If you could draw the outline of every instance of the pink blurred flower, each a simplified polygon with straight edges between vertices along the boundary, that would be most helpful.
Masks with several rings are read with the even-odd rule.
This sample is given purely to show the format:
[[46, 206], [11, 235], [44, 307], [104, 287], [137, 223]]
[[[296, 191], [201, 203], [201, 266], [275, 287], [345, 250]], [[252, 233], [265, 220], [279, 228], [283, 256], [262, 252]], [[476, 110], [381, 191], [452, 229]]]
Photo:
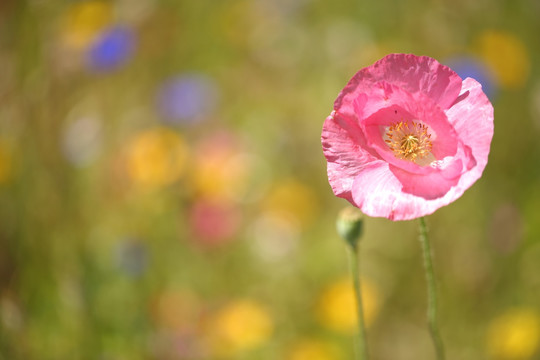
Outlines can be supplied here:
[[208, 247], [215, 247], [232, 241], [236, 234], [241, 224], [241, 214], [238, 208], [231, 203], [217, 199], [199, 199], [193, 206], [190, 211], [190, 218], [189, 216], [190, 225], [195, 241], [200, 245]]
[[334, 104], [334, 110], [324, 123], [322, 134], [322, 143], [324, 154], [328, 162], [328, 178], [335, 195], [346, 199], [369, 216], [384, 217], [394, 220], [408, 220], [427, 215], [459, 198], [481, 175], [486, 165], [493, 133], [493, 108], [478, 82], [471, 78], [462, 79], [452, 70], [429, 57], [406, 54], [390, 54], [374, 64], [359, 71], [342, 90]]

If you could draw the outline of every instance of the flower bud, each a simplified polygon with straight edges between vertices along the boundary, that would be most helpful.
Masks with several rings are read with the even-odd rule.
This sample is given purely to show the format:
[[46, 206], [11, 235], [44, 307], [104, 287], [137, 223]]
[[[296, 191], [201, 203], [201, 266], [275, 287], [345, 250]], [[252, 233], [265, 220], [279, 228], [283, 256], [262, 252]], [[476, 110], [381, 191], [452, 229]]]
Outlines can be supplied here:
[[351, 207], [347, 207], [339, 212], [337, 219], [336, 225], [338, 234], [354, 249], [356, 250], [358, 242], [363, 234], [363, 214], [359, 209]]

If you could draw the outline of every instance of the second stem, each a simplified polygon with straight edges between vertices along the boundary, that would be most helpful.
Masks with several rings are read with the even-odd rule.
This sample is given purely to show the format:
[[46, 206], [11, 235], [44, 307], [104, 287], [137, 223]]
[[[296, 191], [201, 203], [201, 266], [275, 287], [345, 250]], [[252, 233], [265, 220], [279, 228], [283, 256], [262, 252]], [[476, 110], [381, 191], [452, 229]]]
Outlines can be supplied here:
[[351, 262], [350, 261], [352, 275], [357, 307], [358, 325], [359, 334], [358, 341], [358, 351], [359, 359], [364, 360], [368, 360], [368, 353], [366, 337], [365, 323], [364, 319], [361, 289], [360, 275], [359, 256], [358, 245], [354, 246], [349, 246], [349, 250]]
[[431, 248], [428, 236], [427, 235], [427, 226], [423, 216], [420, 220], [420, 240], [422, 247], [424, 266], [427, 284], [428, 302], [427, 319], [430, 332], [436, 352], [438, 360], [444, 360], [445, 356], [441, 337], [439, 333], [437, 319], [437, 299], [435, 277], [432, 260]]

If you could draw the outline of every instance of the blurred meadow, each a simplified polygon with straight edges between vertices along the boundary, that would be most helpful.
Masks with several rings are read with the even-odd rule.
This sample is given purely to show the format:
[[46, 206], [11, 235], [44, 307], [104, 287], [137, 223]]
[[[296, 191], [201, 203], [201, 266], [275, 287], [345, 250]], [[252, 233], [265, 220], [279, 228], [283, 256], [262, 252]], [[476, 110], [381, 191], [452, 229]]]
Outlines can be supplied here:
[[[495, 107], [495, 133], [488, 165], [482, 178], [457, 201], [428, 217], [439, 285], [440, 324], [449, 359], [540, 359], [540, 84], [540, 73], [534, 65], [540, 61], [540, 4], [537, 0], [339, 1], [310, 0], [84, 0], [0, 0], [0, 359], [206, 360], [223, 359], [345, 360], [352, 358], [355, 319], [345, 246], [335, 232], [336, 214], [347, 202], [332, 196], [320, 143], [321, 126], [340, 90], [357, 70], [394, 51], [432, 56], [462, 75], [479, 79]], [[369, 343], [373, 360], [410, 360], [435, 358], [425, 319], [426, 290], [416, 221], [403, 222], [366, 218], [361, 256]]]

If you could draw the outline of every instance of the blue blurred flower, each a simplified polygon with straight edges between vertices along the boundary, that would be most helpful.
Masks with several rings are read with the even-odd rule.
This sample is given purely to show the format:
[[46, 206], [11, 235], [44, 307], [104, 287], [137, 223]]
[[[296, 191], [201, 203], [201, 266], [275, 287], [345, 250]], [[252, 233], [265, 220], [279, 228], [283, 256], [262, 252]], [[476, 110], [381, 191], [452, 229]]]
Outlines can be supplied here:
[[135, 35], [131, 29], [123, 27], [114, 27], [103, 33], [97, 40], [90, 49], [88, 55], [88, 60], [90, 68], [97, 71], [106, 71], [115, 70], [127, 62], [134, 52], [135, 42]]
[[181, 124], [192, 124], [200, 122], [204, 117], [209, 115], [215, 109], [218, 97], [218, 91], [217, 86], [211, 78], [202, 74], [193, 73], [178, 76], [167, 81], [163, 84], [157, 95], [157, 106], [166, 123]]
[[146, 271], [148, 260], [148, 252], [146, 246], [138, 240], [128, 239], [119, 244], [116, 250], [117, 259], [119, 267], [128, 275], [134, 277], [139, 277]]
[[494, 79], [486, 64], [479, 59], [471, 56], [463, 55], [445, 60], [445, 64], [453, 70], [463, 79], [470, 77], [478, 81], [482, 86], [483, 90], [490, 99], [497, 93], [497, 90]]

